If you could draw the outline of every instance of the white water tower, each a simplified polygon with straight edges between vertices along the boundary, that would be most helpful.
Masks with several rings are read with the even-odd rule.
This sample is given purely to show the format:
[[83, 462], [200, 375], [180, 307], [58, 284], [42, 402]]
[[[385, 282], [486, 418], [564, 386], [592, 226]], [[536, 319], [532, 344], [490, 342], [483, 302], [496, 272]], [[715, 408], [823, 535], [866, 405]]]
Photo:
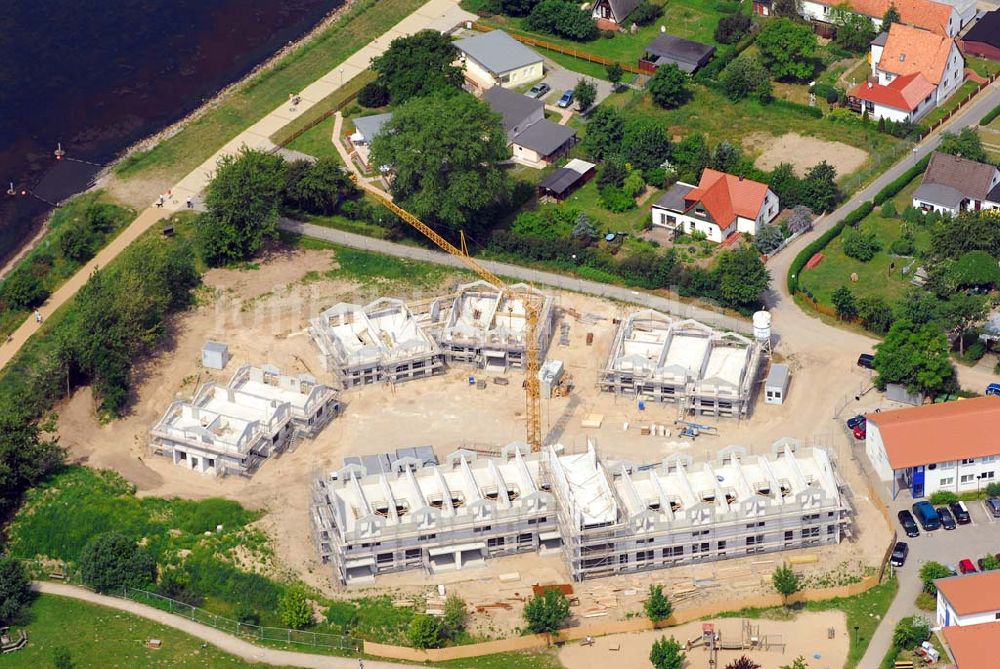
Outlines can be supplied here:
[[772, 318], [770, 313], [762, 310], [754, 313], [752, 318], [754, 339], [761, 345], [766, 354], [771, 354], [771, 336], [772, 332], [771, 327]]

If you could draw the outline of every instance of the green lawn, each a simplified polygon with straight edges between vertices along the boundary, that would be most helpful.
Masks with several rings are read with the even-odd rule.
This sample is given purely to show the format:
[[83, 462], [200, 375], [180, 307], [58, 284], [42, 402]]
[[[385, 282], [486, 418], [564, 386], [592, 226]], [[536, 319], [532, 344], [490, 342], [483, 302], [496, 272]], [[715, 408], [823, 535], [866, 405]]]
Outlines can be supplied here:
[[920, 121], [921, 124], [929, 126], [944, 118], [947, 114], [957, 107], [977, 88], [978, 84], [972, 81], [965, 81], [943, 105], [936, 107], [922, 119]]
[[128, 178], [153, 172], [172, 179], [180, 178], [208, 158], [220, 147], [287, 99], [288, 91], [299, 91], [326, 73], [377, 36], [383, 33], [423, 4], [425, 0], [364, 0], [306, 45], [288, 54], [277, 65], [262, 72], [228, 96], [220, 104], [189, 124], [180, 132], [149, 150], [135, 154], [118, 165], [115, 171], [120, 177]]
[[[830, 305], [832, 293], [841, 286], [848, 286], [856, 297], [881, 296], [891, 303], [901, 298], [911, 286], [910, 279], [920, 261], [915, 262], [906, 277], [902, 276], [901, 269], [912, 262], [909, 258], [892, 257], [888, 252], [892, 242], [901, 237], [904, 225], [914, 233], [917, 254], [930, 247], [930, 231], [925, 227], [909, 225], [898, 218], [889, 219], [883, 218], [877, 209], [858, 225], [859, 230], [874, 232], [882, 244], [882, 249], [871, 261], [863, 262], [846, 256], [842, 249], [842, 235], [836, 238], [822, 251], [824, 258], [815, 268], [803, 270], [799, 278], [800, 289], [809, 291], [818, 302]], [[911, 204], [913, 191], [918, 187], [920, 180], [919, 176], [893, 199], [899, 212]], [[851, 273], [858, 273], [858, 282], [851, 282]], [[895, 268], [890, 270], [890, 263], [895, 263]]]
[[[632, 233], [641, 232], [650, 217], [649, 210], [650, 206], [663, 192], [659, 191], [654, 193], [635, 209], [621, 213], [610, 212], [599, 203], [599, 194], [596, 179], [591, 179], [571, 195], [565, 199], [561, 205], [541, 205], [545, 206], [557, 206], [574, 208], [584, 212], [594, 220], [597, 230], [602, 233], [613, 231], [617, 232], [622, 231]], [[534, 206], [538, 205], [533, 199]]]
[[286, 145], [286, 148], [302, 152], [318, 158], [331, 158], [341, 163], [342, 161], [332, 141], [332, 134], [334, 122], [333, 116], [329, 116], [322, 121], [303, 133]]
[[[41, 595], [30, 606], [27, 628], [29, 643], [25, 648], [15, 653], [0, 656], [0, 667], [35, 667], [39, 669], [53, 666], [53, 653], [59, 646], [68, 650], [75, 667], [82, 669], [92, 667], [131, 669], [150, 667], [188, 668], [221, 667], [234, 668], [272, 666], [248, 663], [211, 645], [204, 646], [201, 640], [169, 627], [117, 610], [58, 596]], [[148, 639], [159, 639], [163, 644], [156, 651], [145, 646]]]
[[513, 652], [443, 662], [433, 666], [449, 669], [560, 669], [564, 666], [559, 662], [556, 652], [552, 651], [526, 652], [517, 653]]
[[966, 55], [965, 60], [966, 67], [971, 69], [981, 76], [987, 78], [1000, 70], [1000, 61], [982, 58]]

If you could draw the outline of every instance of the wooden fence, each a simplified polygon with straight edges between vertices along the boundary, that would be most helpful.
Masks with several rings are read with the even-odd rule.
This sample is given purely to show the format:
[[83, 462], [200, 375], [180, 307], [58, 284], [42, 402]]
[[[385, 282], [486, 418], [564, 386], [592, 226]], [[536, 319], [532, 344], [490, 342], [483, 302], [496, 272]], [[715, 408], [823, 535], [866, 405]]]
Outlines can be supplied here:
[[[602, 57], [577, 49], [549, 42], [524, 35], [506, 28], [505, 32], [518, 41], [527, 45], [545, 49], [597, 64], [607, 66], [617, 62], [612, 59]], [[624, 71], [636, 74], [644, 73], [638, 66], [626, 63], [617, 63]], [[477, 21], [472, 24], [473, 29], [482, 32], [490, 32], [497, 29]]]

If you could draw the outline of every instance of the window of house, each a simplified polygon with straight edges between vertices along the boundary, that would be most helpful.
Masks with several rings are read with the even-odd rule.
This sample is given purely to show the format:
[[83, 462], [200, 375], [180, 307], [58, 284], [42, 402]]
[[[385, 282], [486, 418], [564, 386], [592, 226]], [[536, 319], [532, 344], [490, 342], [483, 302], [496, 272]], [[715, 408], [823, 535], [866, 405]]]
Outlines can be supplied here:
[[971, 483], [974, 479], [974, 475], [969, 474], [967, 475], [962, 475], [960, 478], [960, 483], [964, 484], [969, 483]]
[[953, 485], [955, 480], [954, 477], [944, 477], [946, 478], [941, 478], [940, 481], [939, 485], [943, 486], [952, 485]]
[[421, 549], [417, 548], [412, 548], [407, 550], [406, 548], [404, 556], [406, 560], [419, 559], [421, 554]]
[[974, 464], [976, 459], [972, 458], [966, 458], [961, 460], [961, 464], [963, 465]]

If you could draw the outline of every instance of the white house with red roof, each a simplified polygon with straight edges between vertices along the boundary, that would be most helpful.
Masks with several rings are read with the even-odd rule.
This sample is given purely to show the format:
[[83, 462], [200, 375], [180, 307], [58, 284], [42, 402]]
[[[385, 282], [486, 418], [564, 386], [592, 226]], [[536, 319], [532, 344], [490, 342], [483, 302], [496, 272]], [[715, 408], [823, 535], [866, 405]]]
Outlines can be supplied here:
[[1000, 571], [994, 570], [972, 574], [937, 579], [934, 583], [937, 589], [937, 603], [936, 610], [937, 626], [942, 627], [958, 626], [962, 627], [997, 622], [1000, 618]]
[[882, 19], [889, 7], [894, 7], [899, 15], [901, 23], [948, 37], [955, 37], [976, 15], [975, 5], [967, 2], [939, 2], [932, 0], [845, 0], [802, 0], [799, 6], [801, 14], [805, 19], [822, 23], [833, 23], [836, 15], [835, 8], [844, 6], [852, 13], [869, 18], [878, 31], [882, 28]]
[[709, 240], [720, 243], [738, 233], [753, 235], [777, 216], [780, 210], [779, 198], [766, 184], [710, 169], [705, 169], [697, 186], [680, 182], [676, 183], [659, 199], [651, 206], [652, 225], [690, 234], [701, 233]]
[[958, 88], [964, 79], [964, 60], [954, 39], [921, 29], [893, 23], [888, 33], [884, 33], [871, 43], [872, 76], [868, 81], [860, 83], [848, 91], [848, 105], [857, 112], [867, 111], [871, 119], [883, 118], [899, 122], [916, 122], [933, 108], [948, 99]]

